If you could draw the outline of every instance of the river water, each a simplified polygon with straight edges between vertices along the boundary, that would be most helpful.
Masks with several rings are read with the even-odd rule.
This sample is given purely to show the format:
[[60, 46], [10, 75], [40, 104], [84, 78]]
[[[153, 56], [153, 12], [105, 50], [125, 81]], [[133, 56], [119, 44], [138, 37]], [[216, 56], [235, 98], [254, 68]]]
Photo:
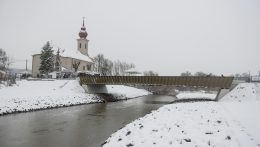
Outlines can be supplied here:
[[110, 103], [105, 103], [93, 104], [46, 110], [16, 114], [12, 114], [0, 117], [0, 147], [96, 147], [100, 147], [103, 142], [114, 132], [136, 119], [145, 115], [158, 108], [175, 100], [175, 97], [167, 96], [150, 95], [129, 100]]

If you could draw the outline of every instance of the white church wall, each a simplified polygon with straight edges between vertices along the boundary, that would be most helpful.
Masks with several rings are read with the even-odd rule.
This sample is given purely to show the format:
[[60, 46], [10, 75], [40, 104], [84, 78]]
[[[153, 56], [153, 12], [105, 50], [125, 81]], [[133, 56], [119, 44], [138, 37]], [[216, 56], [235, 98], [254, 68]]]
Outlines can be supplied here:
[[73, 71], [72, 62], [72, 58], [66, 57], [60, 57], [61, 62], [61, 66], [69, 70]]
[[[88, 62], [86, 61], [75, 59], [68, 57], [63, 57], [61, 56], [60, 58], [61, 62], [61, 66], [69, 70], [74, 71], [74, 69], [72, 65], [73, 63], [73, 61], [80, 61], [80, 64], [78, 68], [78, 71], [84, 71], [91, 70], [91, 67], [93, 63]], [[40, 54], [36, 54], [38, 55], [33, 55], [32, 71], [32, 75], [33, 77], [37, 77], [37, 75], [40, 75], [40, 71], [39, 71], [41, 59], [40, 58]]]

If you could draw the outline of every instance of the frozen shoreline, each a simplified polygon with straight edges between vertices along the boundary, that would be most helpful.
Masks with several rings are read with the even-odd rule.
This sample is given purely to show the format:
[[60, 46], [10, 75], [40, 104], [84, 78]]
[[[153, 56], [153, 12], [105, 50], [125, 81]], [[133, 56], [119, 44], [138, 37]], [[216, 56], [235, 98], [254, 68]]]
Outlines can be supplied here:
[[[96, 95], [84, 93], [86, 92], [79, 84], [78, 80], [59, 80], [47, 81], [49, 80], [41, 81], [31, 81], [23, 80], [18, 82], [14, 86], [8, 87], [1, 86], [0, 91], [0, 116], [9, 114], [13, 113], [17, 113], [33, 111], [63, 107], [87, 104], [98, 103], [104, 102], [105, 101]], [[114, 86], [108, 85], [110, 94], [111, 93], [120, 95], [120, 99], [125, 99], [137, 97], [150, 94], [147, 91], [130, 87], [124, 86]]]

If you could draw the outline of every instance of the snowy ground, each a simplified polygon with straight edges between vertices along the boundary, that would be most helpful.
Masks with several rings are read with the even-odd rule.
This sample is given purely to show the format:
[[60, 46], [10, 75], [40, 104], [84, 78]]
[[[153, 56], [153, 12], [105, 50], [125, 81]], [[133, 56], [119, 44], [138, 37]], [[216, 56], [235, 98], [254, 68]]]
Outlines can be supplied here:
[[[80, 86], [78, 80], [65, 80], [43, 81], [31, 81], [23, 80], [17, 82], [17, 84], [10, 87], [6, 87], [0, 84], [1, 85], [0, 90], [0, 115], [8, 114], [9, 113], [29, 111], [50, 108], [68, 106], [74, 105], [91, 103], [102, 102], [96, 95], [90, 94], [85, 93], [84, 89]], [[114, 86], [108, 85], [109, 92], [124, 96], [123, 98], [131, 98], [149, 94], [147, 91], [125, 86]]]
[[142, 96], [151, 94], [151, 93], [143, 89], [139, 89], [132, 87], [121, 85], [106, 85], [106, 87], [108, 91], [109, 94], [113, 94], [113, 95], [117, 96], [117, 99], [120, 100], [133, 98]]
[[260, 147], [260, 119], [259, 115], [260, 111], [260, 84], [239, 84], [234, 90], [224, 97], [222, 98], [220, 102], [205, 102], [183, 103], [178, 103], [167, 105], [127, 125], [122, 129], [111, 135], [111, 137], [107, 139], [104, 145], [106, 147], [141, 146], [139, 147], [150, 146], [166, 147], [169, 146], [219, 146], [235, 147], [240, 146], [247, 147], [256, 146]]
[[216, 97], [217, 91], [211, 92], [207, 92], [202, 90], [200, 91], [179, 91], [177, 95], [175, 96], [179, 99], [190, 99], [194, 98], [199, 99], [209, 99], [214, 100]]

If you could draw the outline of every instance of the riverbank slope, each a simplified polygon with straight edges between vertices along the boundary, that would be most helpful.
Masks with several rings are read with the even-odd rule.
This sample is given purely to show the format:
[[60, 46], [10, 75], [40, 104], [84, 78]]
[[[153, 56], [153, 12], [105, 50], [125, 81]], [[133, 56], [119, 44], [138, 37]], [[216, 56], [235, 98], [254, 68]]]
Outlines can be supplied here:
[[259, 129], [260, 120], [258, 116], [260, 112], [260, 84], [248, 83], [240, 84], [228, 94], [219, 101], [221, 102], [205, 102], [183, 103], [176, 103], [164, 106], [157, 110], [147, 115], [142, 118], [138, 119], [127, 125], [122, 129], [111, 135], [111, 137], [107, 139], [103, 145], [104, 147], [135, 146], [156, 146], [160, 147], [175, 146], [227, 146], [231, 147], [244, 146], [246, 147], [251, 146], [260, 146], [260, 127]]
[[[79, 84], [78, 80], [49, 80], [31, 81], [24, 80], [16, 82], [18, 83], [12, 86], [6, 87], [2, 85], [0, 88], [0, 115], [4, 115], [12, 113], [24, 112], [44, 109], [69, 106], [84, 104], [97, 103], [104, 102], [104, 100], [98, 96], [93, 94], [87, 94], [83, 88]], [[145, 90], [135, 88], [126, 86], [107, 85], [109, 93], [116, 94], [118, 95], [120, 99], [125, 99], [137, 97], [150, 94], [150, 93]]]

